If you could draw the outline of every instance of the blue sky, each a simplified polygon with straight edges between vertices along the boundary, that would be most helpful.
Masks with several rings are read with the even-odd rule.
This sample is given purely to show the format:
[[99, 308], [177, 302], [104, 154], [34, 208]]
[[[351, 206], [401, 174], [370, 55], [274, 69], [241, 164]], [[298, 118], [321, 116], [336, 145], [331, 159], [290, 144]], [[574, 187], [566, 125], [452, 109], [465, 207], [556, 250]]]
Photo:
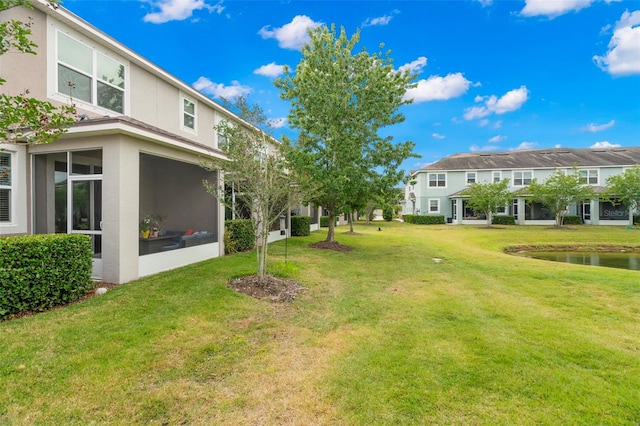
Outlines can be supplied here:
[[64, 6], [102, 31], [210, 97], [247, 95], [251, 103], [258, 103], [277, 126], [274, 135], [296, 136], [286, 123], [289, 104], [281, 100], [272, 80], [281, 75], [283, 64], [295, 69], [309, 27], [334, 24], [344, 27], [349, 35], [361, 29], [360, 46], [376, 52], [381, 42], [391, 51], [396, 67], [411, 67], [417, 74], [418, 87], [406, 94], [415, 101], [401, 109], [407, 120], [384, 131], [398, 141], [412, 140], [421, 159], [410, 159], [402, 166], [414, 170], [453, 153], [560, 147], [584, 148], [640, 145], [640, 1], [583, 0], [338, 1], [128, 0], [65, 0]]

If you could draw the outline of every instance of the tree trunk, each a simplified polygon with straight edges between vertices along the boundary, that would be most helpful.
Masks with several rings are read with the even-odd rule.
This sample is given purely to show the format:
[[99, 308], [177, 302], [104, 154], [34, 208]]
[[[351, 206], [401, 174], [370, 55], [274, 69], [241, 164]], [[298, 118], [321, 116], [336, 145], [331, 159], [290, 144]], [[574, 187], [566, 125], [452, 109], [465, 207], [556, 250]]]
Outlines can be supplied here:
[[353, 210], [351, 211], [350, 212], [348, 218], [349, 219], [350, 231], [352, 233], [354, 232], [353, 223], [354, 217], [353, 219], [354, 214]]
[[628, 210], [629, 220], [628, 224], [629, 226], [633, 226], [633, 220], [634, 218], [633, 213], [634, 209], [633, 208], [629, 208]]
[[492, 211], [487, 211], [486, 213], [487, 227], [491, 227], [492, 225]]
[[329, 217], [328, 230], [327, 237], [325, 241], [327, 242], [331, 242], [331, 243], [335, 242], [335, 224], [336, 218], [334, 209], [330, 209], [329, 212]]
[[563, 217], [564, 217], [561, 213], [557, 213], [559, 214], [556, 214], [556, 227], [558, 228], [562, 227], [563, 223]]

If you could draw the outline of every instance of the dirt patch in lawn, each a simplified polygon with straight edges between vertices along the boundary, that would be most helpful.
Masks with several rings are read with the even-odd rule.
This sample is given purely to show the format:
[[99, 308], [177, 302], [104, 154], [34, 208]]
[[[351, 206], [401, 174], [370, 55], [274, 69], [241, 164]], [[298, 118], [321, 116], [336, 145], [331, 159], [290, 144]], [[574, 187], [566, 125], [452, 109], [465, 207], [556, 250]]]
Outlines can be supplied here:
[[296, 282], [296, 281], [275, 276], [267, 275], [261, 284], [258, 275], [250, 275], [232, 279], [228, 284], [229, 287], [236, 291], [261, 300], [268, 300], [272, 302], [291, 302], [295, 300], [298, 294], [307, 289]]
[[353, 250], [353, 247], [344, 245], [334, 241], [334, 242], [321, 241], [321, 242], [310, 244], [309, 247], [312, 248], [331, 250], [342, 252], [348, 252]]

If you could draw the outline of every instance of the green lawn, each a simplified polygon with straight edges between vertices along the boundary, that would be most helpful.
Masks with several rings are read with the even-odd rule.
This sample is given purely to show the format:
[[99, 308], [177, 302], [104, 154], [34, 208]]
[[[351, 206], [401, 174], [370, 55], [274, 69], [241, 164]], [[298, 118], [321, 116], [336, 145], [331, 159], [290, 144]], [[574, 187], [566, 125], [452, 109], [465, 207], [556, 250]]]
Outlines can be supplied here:
[[99, 297], [42, 314], [0, 324], [0, 425], [161, 424], [230, 425], [544, 425], [636, 425], [640, 423], [640, 272], [549, 262], [503, 254], [504, 246], [519, 244], [640, 244], [640, 231], [614, 227], [574, 227], [568, 231], [539, 227], [422, 226], [393, 223], [355, 226], [361, 235], [344, 235], [347, 227], [337, 228], [337, 240], [356, 249], [348, 253], [309, 249], [307, 244], [324, 239], [325, 230], [287, 240], [287, 266], [283, 266], [285, 242], [271, 245], [271, 265], [308, 288], [293, 304], [273, 304], [236, 293], [226, 287], [228, 278], [253, 272], [255, 256], [251, 253], [216, 259], [122, 285]]

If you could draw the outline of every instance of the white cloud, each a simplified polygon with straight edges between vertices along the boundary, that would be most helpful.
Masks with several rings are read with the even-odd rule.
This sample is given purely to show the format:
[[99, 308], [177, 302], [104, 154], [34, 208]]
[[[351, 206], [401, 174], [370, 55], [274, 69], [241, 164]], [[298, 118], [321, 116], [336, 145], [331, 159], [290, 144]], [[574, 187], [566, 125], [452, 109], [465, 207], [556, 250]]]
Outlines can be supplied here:
[[287, 122], [287, 118], [285, 117], [282, 117], [278, 118], [272, 118], [267, 120], [267, 124], [272, 128], [276, 129], [277, 128], [281, 128], [285, 126]]
[[494, 145], [487, 145], [483, 146], [473, 145], [471, 146], [470, 147], [470, 151], [473, 152], [482, 152], [495, 151], [499, 149], [499, 147]]
[[487, 7], [493, 4], [493, 0], [477, 0], [481, 5], [483, 7]]
[[224, 9], [223, 2], [220, 1], [214, 5], [207, 4], [204, 0], [160, 0], [151, 2], [152, 8], [160, 8], [159, 12], [149, 13], [143, 17], [143, 21], [158, 24], [165, 23], [171, 21], [181, 21], [191, 17], [194, 11], [203, 9], [220, 14]]
[[486, 119], [481, 119], [480, 121], [479, 119], [478, 126], [480, 127], [484, 127], [490, 124], [490, 120]]
[[593, 57], [594, 62], [603, 70], [613, 75], [627, 75], [640, 73], [640, 9], [631, 13], [625, 11], [615, 26], [612, 37], [608, 45], [609, 49], [605, 55]]
[[593, 133], [602, 131], [607, 129], [611, 127], [615, 124], [615, 120], [611, 120], [610, 122], [604, 124], [598, 125], [599, 124], [590, 123], [589, 125], [585, 126], [580, 130], [584, 131], [591, 132]]
[[476, 102], [484, 101], [485, 105], [481, 106], [474, 106], [466, 109], [463, 117], [467, 120], [471, 120], [488, 116], [493, 113], [498, 114], [502, 114], [514, 111], [520, 108], [528, 99], [529, 90], [524, 86], [519, 87], [521, 88], [511, 90], [501, 97], [499, 98], [494, 95], [487, 97], [476, 97]]
[[603, 148], [605, 149], [622, 147], [621, 146], [620, 144], [613, 144], [607, 141], [599, 141], [601, 142], [597, 142], [592, 145], [591, 144], [591, 148]]
[[491, 143], [498, 143], [506, 139], [507, 139], [507, 137], [503, 135], [497, 135], [487, 140]]
[[422, 56], [409, 63], [403, 65], [398, 68], [398, 71], [410, 70], [413, 73], [418, 73], [422, 72], [422, 70], [427, 64], [427, 58], [423, 56]]
[[273, 62], [262, 66], [253, 71], [254, 74], [261, 75], [269, 77], [276, 77], [283, 73], [284, 65], [279, 65]]
[[298, 50], [309, 41], [307, 30], [320, 26], [323, 23], [314, 21], [306, 15], [298, 15], [293, 18], [291, 22], [279, 28], [273, 28], [270, 26], [265, 26], [259, 30], [258, 34], [265, 39], [273, 38], [277, 40], [280, 47], [289, 49]]
[[439, 139], [441, 140], [446, 138], [446, 136], [436, 133], [433, 133], [432, 136], [434, 138]]
[[524, 150], [533, 149], [539, 144], [536, 142], [527, 142], [525, 141], [523, 142], [515, 148], [511, 148], [510, 150], [512, 151], [517, 150]]
[[495, 122], [493, 126], [494, 129], [498, 129], [502, 127], [502, 120], [499, 120]]
[[395, 14], [397, 14], [400, 12], [398, 10], [394, 10], [392, 14], [374, 18], [368, 18], [362, 23], [362, 27], [381, 26], [388, 25], [391, 20]]
[[404, 99], [413, 99], [415, 103], [437, 100], [446, 100], [460, 96], [467, 92], [471, 82], [465, 78], [460, 72], [453, 74], [449, 74], [445, 77], [435, 76], [431, 76], [426, 80], [423, 79], [417, 82], [417, 87], [408, 90], [405, 94]]
[[595, 1], [593, 0], [525, 0], [525, 6], [520, 13], [520, 15], [529, 17], [534, 16], [544, 16], [552, 18], [574, 11], [578, 11], [583, 8], [588, 7]]
[[232, 99], [242, 95], [246, 95], [250, 93], [251, 89], [250, 87], [241, 85], [238, 81], [232, 81], [231, 86], [226, 86], [220, 83], [215, 83], [205, 77], [199, 77], [197, 81], [192, 84], [195, 89], [205, 94], [218, 98]]

